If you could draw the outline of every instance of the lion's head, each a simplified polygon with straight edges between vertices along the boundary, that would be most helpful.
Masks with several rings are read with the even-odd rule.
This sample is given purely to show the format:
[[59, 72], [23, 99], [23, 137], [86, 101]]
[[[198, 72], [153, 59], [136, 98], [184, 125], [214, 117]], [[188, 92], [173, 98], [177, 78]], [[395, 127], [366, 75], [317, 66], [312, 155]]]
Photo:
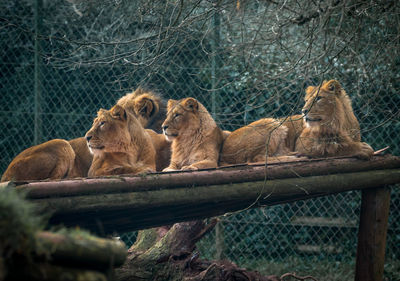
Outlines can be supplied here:
[[125, 152], [130, 144], [131, 142], [130, 126], [128, 120], [131, 116], [119, 105], [115, 105], [112, 109], [108, 110], [102, 109], [99, 110], [97, 116], [94, 120], [91, 128], [85, 135], [89, 148], [94, 155], [106, 152]]
[[165, 120], [166, 110], [166, 104], [162, 98], [157, 94], [153, 91], [148, 90], [140, 87], [133, 92], [127, 94], [118, 100], [117, 104], [129, 111], [134, 115], [142, 125], [145, 128], [153, 129], [153, 130], [161, 134], [161, 123]]
[[167, 108], [168, 110], [166, 119], [162, 125], [163, 132], [167, 139], [167, 140], [171, 141], [180, 136], [190, 134], [200, 128], [203, 113], [208, 113], [204, 106], [195, 99], [190, 97], [178, 101], [176, 100], [169, 100]]
[[338, 81], [334, 80], [325, 81], [319, 86], [310, 86], [306, 89], [305, 104], [302, 110], [303, 116], [307, 127], [316, 128], [327, 128], [338, 131], [343, 130], [347, 132], [352, 138], [359, 141], [359, 124], [353, 112], [350, 99]]

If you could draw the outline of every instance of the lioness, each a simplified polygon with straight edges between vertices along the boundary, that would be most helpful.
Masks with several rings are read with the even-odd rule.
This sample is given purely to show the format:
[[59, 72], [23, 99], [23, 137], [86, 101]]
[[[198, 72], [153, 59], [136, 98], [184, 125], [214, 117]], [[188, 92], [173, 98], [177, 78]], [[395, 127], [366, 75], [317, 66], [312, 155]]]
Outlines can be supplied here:
[[28, 180], [57, 179], [66, 178], [73, 168], [75, 157], [75, 153], [68, 141], [60, 139], [54, 139], [41, 144], [30, 147], [18, 154], [9, 165], [2, 177], [0, 181], [8, 181], [13, 180], [17, 181]]
[[168, 110], [166, 119], [162, 125], [163, 132], [167, 140], [172, 142], [171, 148], [172, 152], [170, 165], [162, 171], [185, 170], [193, 170], [217, 167], [218, 163], [219, 153], [223, 139], [222, 132], [204, 106], [194, 98], [189, 97], [178, 101], [169, 99], [167, 107]]
[[286, 146], [285, 140], [289, 129], [278, 121], [272, 118], [264, 118], [236, 130], [231, 133], [227, 137], [223, 143], [220, 158], [220, 165], [265, 161], [266, 151], [268, 156], [277, 156], [286, 154], [290, 151]]
[[[166, 103], [160, 96], [153, 91], [139, 87], [134, 91], [122, 97], [116, 103], [127, 110], [135, 116], [144, 128], [148, 128], [153, 130], [158, 133], [162, 133], [161, 126], [162, 122], [165, 120], [166, 112]], [[92, 161], [93, 157], [89, 151], [87, 145], [85, 137], [81, 137], [69, 141], [75, 152], [76, 156], [74, 168], [70, 176], [68, 177], [84, 177], [88, 175], [88, 171]], [[160, 137], [151, 133], [152, 140], [157, 152], [160, 157], [156, 156], [158, 170], [166, 167], [164, 162], [169, 161], [170, 153], [169, 143], [160, 142]]]
[[296, 142], [296, 150], [299, 155], [311, 157], [348, 156], [352, 156], [364, 159], [369, 159], [373, 154], [373, 150], [366, 142], [360, 142], [360, 132], [358, 122], [353, 112], [350, 99], [345, 92], [338, 81], [334, 80], [324, 81], [320, 87], [315, 87], [311, 86], [306, 89], [305, 104], [302, 110], [305, 123], [305, 127]]
[[156, 167], [155, 162], [155, 151], [150, 137], [135, 116], [127, 111], [119, 105], [115, 105], [112, 109], [108, 110], [100, 109], [96, 118], [94, 119], [92, 128], [85, 135], [88, 145], [93, 154], [93, 160], [88, 173], [89, 176], [116, 175], [121, 174], [135, 174], [155, 171]]
[[152, 91], [139, 87], [134, 92], [126, 94], [126, 95], [118, 100], [117, 104], [121, 106], [135, 115], [144, 128], [148, 128], [147, 132], [151, 137], [156, 153], [156, 165], [157, 171], [161, 171], [169, 165], [171, 153], [170, 142], [168, 142], [162, 134], [161, 126], [166, 116], [166, 104], [162, 98], [153, 91]]

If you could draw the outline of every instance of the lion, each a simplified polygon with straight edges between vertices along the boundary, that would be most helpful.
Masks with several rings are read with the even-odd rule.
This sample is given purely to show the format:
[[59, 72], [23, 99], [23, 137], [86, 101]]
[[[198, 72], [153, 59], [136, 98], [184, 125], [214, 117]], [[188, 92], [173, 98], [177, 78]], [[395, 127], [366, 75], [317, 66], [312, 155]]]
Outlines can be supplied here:
[[296, 142], [296, 153], [301, 156], [305, 156], [313, 158], [319, 157], [344, 156], [356, 157], [362, 159], [369, 159], [374, 153], [373, 149], [366, 143], [360, 141], [361, 137], [359, 124], [353, 112], [351, 101], [339, 82], [334, 79], [329, 81], [324, 81], [321, 86], [317, 87], [311, 86], [306, 89], [305, 102], [302, 112], [304, 117], [305, 127]]
[[[166, 112], [166, 103], [156, 92], [139, 87], [134, 91], [120, 98], [116, 103], [134, 115], [144, 128], [148, 128], [158, 133], [162, 133], [161, 126], [162, 122], [165, 120]], [[69, 177], [83, 177], [87, 176], [93, 157], [88, 148], [86, 139], [83, 136], [69, 141], [76, 154], [74, 169]], [[157, 152], [157, 164], [158, 170], [166, 167], [166, 162], [169, 163], [170, 153], [169, 143], [160, 140], [164, 138], [161, 134], [157, 136], [151, 133], [150, 134]]]
[[162, 125], [163, 132], [167, 140], [172, 142], [171, 147], [172, 152], [170, 165], [162, 171], [185, 170], [195, 170], [209, 168], [215, 168], [218, 164], [219, 154], [223, 138], [222, 132], [205, 107], [200, 102], [193, 98], [190, 97], [179, 100], [169, 100], [167, 107], [168, 110], [166, 119]]
[[[127, 94], [119, 99], [116, 103], [134, 115], [144, 128], [148, 128], [158, 133], [162, 133], [161, 126], [162, 122], [165, 120], [166, 112], [166, 103], [160, 96], [153, 91], [139, 87], [135, 91]], [[75, 151], [76, 155], [75, 163], [73, 171], [70, 177], [83, 177], [87, 176], [93, 157], [88, 148], [85, 137], [81, 137], [69, 141]], [[170, 145], [165, 140], [161, 141], [164, 137], [161, 135], [155, 135], [150, 132], [153, 142], [157, 152], [157, 164], [158, 170], [166, 167], [166, 162], [169, 163], [170, 153]]]
[[140, 87], [139, 86], [136, 90], [131, 93], [129, 93], [122, 97], [117, 101], [117, 104], [128, 110], [130, 110], [136, 117], [143, 126], [145, 128], [151, 129], [158, 133], [162, 133], [162, 129], [161, 126], [164, 121], [166, 117], [166, 104], [164, 100], [157, 94], [153, 91]]
[[62, 179], [67, 177], [74, 167], [75, 153], [69, 142], [62, 139], [54, 139], [44, 143], [27, 148], [15, 157], [6, 170], [1, 179], [1, 181], [19, 181], [32, 180], [55, 179]]
[[260, 162], [265, 161], [266, 154], [269, 156], [277, 156], [287, 154], [289, 150], [286, 145], [285, 141], [288, 133], [288, 128], [275, 119], [271, 118], [263, 118], [234, 131], [227, 136], [222, 146], [220, 158], [220, 165], [254, 162]]
[[[10, 163], [6, 178], [20, 180], [27, 180], [31, 179], [40, 180], [47, 179], [49, 174], [52, 174], [51, 179], [86, 177], [92, 162], [93, 156], [90, 152], [85, 137], [80, 137], [68, 141], [64, 140], [60, 141], [42, 143], [39, 150], [32, 147], [29, 150], [29, 160], [24, 160], [24, 165], [13, 163], [21, 163], [21, 159], [23, 159], [27, 156], [27, 152], [22, 152]], [[166, 103], [161, 97], [154, 92], [139, 87], [137, 90], [122, 97], [117, 103], [119, 103], [137, 117], [139, 121], [144, 127], [152, 129], [159, 133], [161, 132], [161, 125], [165, 118], [166, 112]], [[157, 149], [157, 154], [162, 156], [157, 162], [161, 169], [169, 164], [169, 157], [168, 153], [170, 153], [169, 144], [164, 141], [160, 142], [164, 137], [162, 135], [152, 138]], [[70, 161], [74, 162], [72, 169], [68, 169], [68, 174], [56, 173], [57, 177], [53, 175], [53, 171], [58, 171], [64, 169], [63, 161], [52, 161], [56, 157], [62, 159], [71, 157]], [[37, 171], [29, 165], [35, 165], [44, 162], [49, 163], [45, 165], [41, 165], [41, 170], [37, 175], [29, 174], [29, 171]], [[60, 155], [66, 151], [70, 151], [72, 146], [74, 153], [73, 159], [71, 154], [67, 154], [62, 157]], [[55, 143], [59, 144], [59, 151], [57, 151]], [[48, 155], [49, 160], [42, 161], [46, 159], [44, 155]], [[64, 143], [69, 142], [70, 147]], [[37, 162], [35, 158], [42, 160]], [[66, 145], [69, 149], [64, 149]], [[25, 178], [20, 178], [23, 174]]]
[[96, 118], [94, 119], [92, 128], [85, 135], [88, 145], [93, 154], [93, 160], [88, 173], [89, 177], [98, 176], [128, 174], [135, 174], [155, 171], [156, 167], [155, 160], [155, 150], [150, 137], [135, 116], [119, 105], [116, 105], [109, 110], [100, 109]]

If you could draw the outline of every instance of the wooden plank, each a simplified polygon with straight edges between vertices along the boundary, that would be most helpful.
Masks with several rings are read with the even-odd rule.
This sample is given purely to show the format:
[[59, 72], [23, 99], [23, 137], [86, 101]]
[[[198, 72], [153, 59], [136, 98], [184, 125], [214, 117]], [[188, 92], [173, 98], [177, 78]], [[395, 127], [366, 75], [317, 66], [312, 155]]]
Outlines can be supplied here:
[[[290, 162], [258, 165], [254, 166], [241, 165], [200, 171], [185, 171], [162, 173], [156, 173], [145, 176], [117, 176], [98, 178], [85, 178], [68, 180], [52, 181], [24, 182], [18, 182], [12, 183], [19, 190], [26, 190], [28, 198], [34, 199], [56, 197], [66, 197], [95, 194], [101, 194], [131, 192], [139, 191], [185, 187], [212, 185], [220, 185], [234, 183], [254, 182], [275, 179], [279, 179], [303, 177], [356, 172], [373, 170], [392, 169], [400, 168], [400, 157], [387, 155], [385, 156], [374, 156], [371, 160], [367, 161], [351, 158], [345, 158], [313, 159]], [[6, 184], [1, 182], [0, 186]]]
[[329, 245], [324, 245], [326, 244], [320, 245], [312, 245], [300, 244], [295, 246], [298, 251], [310, 254], [320, 253], [323, 252], [333, 254], [338, 254], [343, 252], [343, 251], [342, 247], [340, 247]]
[[360, 223], [359, 227], [355, 281], [383, 281], [384, 260], [385, 256], [386, 240], [388, 221], [390, 202], [390, 188], [386, 187], [385, 188], [367, 189], [362, 191], [362, 200], [360, 216]]
[[29, 200], [38, 203], [44, 213], [53, 214], [49, 222], [55, 224], [62, 223], [68, 226], [78, 225], [99, 233], [123, 232], [147, 228], [220, 215], [230, 212], [310, 198], [341, 192], [366, 188], [378, 187], [387, 184], [392, 184], [400, 182], [400, 169], [383, 170], [344, 174], [273, 180], [232, 184], [174, 188], [165, 189], [161, 188], [141, 191], [106, 194], [96, 194], [67, 197], [58, 197], [34, 199]]
[[342, 227], [350, 228], [357, 227], [357, 221], [355, 220], [345, 220], [344, 218], [340, 217], [319, 217], [301, 216], [296, 216], [291, 218], [291, 224], [293, 225], [308, 226], [329, 227], [333, 227], [344, 228]]

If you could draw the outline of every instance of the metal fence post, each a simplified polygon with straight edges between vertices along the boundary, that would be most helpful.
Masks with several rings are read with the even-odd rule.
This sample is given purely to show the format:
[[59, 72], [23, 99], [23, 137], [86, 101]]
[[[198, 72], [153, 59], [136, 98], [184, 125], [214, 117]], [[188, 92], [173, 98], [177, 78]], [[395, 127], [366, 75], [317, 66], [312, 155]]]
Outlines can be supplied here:
[[[217, 1], [214, 4], [214, 11], [212, 19], [213, 33], [212, 31], [211, 46], [212, 51], [211, 64], [211, 85], [212, 89], [211, 94], [211, 105], [212, 103], [211, 112], [213, 117], [217, 122], [217, 114], [216, 116], [217, 108], [217, 103], [216, 90], [218, 86], [219, 70], [221, 66], [220, 59], [218, 53], [220, 46], [220, 24], [221, 20], [220, 18], [219, 9]], [[215, 230], [216, 259], [220, 260], [224, 258], [224, 239], [224, 230], [221, 222], [216, 225]]]
[[216, 112], [217, 105], [216, 94], [216, 90], [218, 82], [217, 77], [218, 79], [218, 74], [220, 66], [220, 59], [218, 55], [218, 50], [220, 46], [220, 17], [217, 2], [215, 2], [214, 7], [214, 11], [212, 19], [213, 30], [211, 40], [211, 48], [212, 52], [211, 61], [211, 102], [212, 106], [211, 110], [212, 116], [217, 121]]
[[42, 23], [42, 14], [41, 12], [43, 8], [43, 0], [36, 0], [34, 10], [34, 26], [35, 30], [34, 41], [35, 39], [34, 46], [34, 143], [35, 145], [41, 142], [42, 138], [42, 118], [41, 114], [42, 110], [41, 105], [41, 98], [40, 75], [40, 65], [41, 63], [40, 58], [41, 46], [40, 41], [40, 37], [39, 39]]

